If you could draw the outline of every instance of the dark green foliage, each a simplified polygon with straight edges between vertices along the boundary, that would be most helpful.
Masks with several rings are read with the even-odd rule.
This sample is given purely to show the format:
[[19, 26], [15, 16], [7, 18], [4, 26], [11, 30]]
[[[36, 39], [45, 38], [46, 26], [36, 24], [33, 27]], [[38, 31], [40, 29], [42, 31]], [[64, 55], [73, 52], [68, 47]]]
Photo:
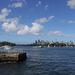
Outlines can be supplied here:
[[66, 46], [66, 44], [61, 42], [62, 43], [56, 42], [54, 42], [50, 44], [51, 47], [55, 47], [53, 46], [57, 47], [61, 47]]
[[0, 46], [8, 45], [11, 46], [15, 46], [17, 44], [13, 43], [4, 41], [2, 42], [0, 42]]

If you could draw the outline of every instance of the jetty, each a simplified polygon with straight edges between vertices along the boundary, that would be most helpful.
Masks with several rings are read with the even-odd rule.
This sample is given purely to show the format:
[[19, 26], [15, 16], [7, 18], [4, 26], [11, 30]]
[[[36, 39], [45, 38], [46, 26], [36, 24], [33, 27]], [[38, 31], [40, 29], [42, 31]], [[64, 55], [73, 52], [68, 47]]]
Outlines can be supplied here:
[[0, 62], [17, 62], [26, 60], [27, 56], [26, 57], [26, 53], [14, 53], [8, 52], [10, 53], [0, 53]]
[[17, 62], [26, 60], [27, 56], [25, 52], [21, 50], [20, 51], [16, 50], [12, 47], [7, 45], [3, 46], [1, 46], [0, 53], [0, 62]]

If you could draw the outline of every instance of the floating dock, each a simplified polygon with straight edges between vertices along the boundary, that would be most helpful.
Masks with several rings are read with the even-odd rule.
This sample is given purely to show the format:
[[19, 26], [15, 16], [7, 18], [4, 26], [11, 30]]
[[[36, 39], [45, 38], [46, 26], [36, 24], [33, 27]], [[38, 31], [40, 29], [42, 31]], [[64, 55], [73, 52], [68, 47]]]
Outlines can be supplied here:
[[0, 62], [17, 62], [26, 60], [27, 56], [26, 57], [26, 53], [14, 53], [8, 52], [10, 53], [0, 53]]

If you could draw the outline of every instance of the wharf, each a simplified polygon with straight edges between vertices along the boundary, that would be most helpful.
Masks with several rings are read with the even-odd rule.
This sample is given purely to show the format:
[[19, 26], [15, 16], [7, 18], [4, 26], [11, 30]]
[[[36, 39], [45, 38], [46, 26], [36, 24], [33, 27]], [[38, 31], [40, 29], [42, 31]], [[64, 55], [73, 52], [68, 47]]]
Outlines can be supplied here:
[[0, 56], [0, 62], [15, 62], [22, 61], [26, 60], [27, 57], [25, 52], [23, 53], [10, 52], [6, 52], [5, 54], [4, 52], [2, 53], [1, 51]]

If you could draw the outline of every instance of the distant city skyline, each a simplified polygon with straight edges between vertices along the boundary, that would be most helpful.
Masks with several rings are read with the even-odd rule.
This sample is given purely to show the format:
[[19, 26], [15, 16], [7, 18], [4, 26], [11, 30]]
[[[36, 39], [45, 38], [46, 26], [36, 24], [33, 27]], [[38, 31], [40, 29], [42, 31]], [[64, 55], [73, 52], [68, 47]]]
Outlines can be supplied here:
[[75, 0], [1, 0], [0, 3], [0, 41], [7, 41], [19, 43], [31, 43], [35, 41], [36, 40], [45, 40], [50, 41], [48, 40], [52, 41], [50, 40], [56, 41], [54, 40], [63, 41], [61, 40], [66, 41], [75, 41]]

